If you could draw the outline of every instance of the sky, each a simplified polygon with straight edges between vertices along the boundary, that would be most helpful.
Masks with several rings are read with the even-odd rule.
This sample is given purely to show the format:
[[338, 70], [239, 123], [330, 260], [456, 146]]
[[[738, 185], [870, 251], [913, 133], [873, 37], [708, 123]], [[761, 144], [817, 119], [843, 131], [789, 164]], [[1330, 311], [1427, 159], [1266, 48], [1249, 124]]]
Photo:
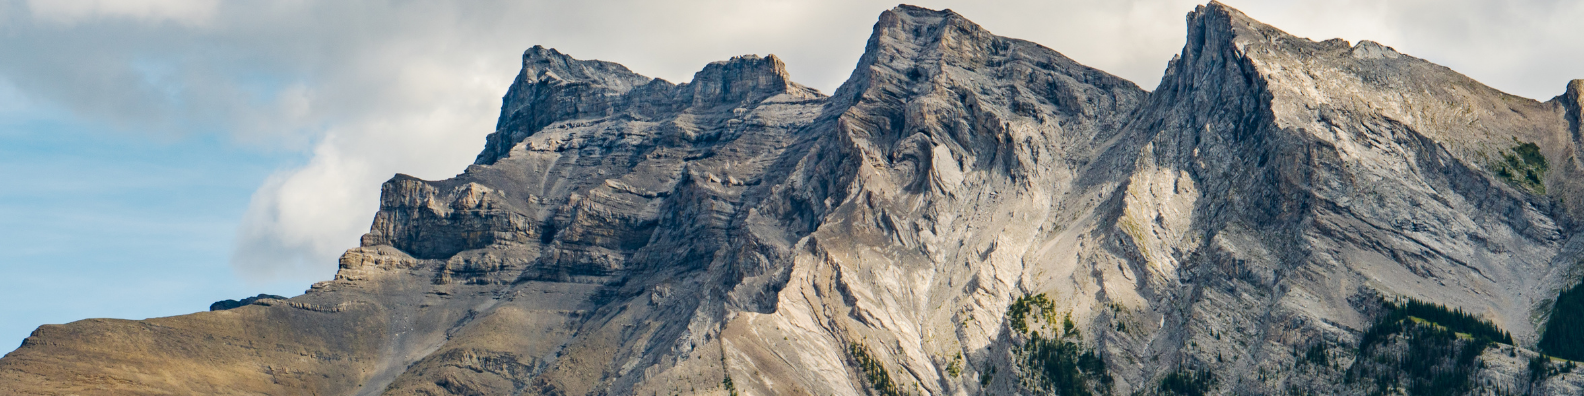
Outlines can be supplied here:
[[[350, 1], [256, 0], [0, 0], [0, 212], [0, 348], [9, 352], [37, 326], [99, 317], [137, 319], [204, 311], [213, 302], [260, 294], [299, 295], [313, 282], [332, 279], [339, 253], [356, 245], [377, 208], [379, 184], [398, 172], [429, 179], [449, 178], [471, 163], [494, 126], [502, 96], [519, 69], [522, 50], [541, 44], [575, 57], [618, 62], [641, 74], [684, 83], [706, 63], [744, 54], [775, 54], [784, 59], [794, 80], [830, 93], [851, 73], [877, 15], [896, 3], [864, 0]], [[1568, 79], [1584, 78], [1584, 38], [1576, 27], [1584, 17], [1584, 2], [1569, 0], [1231, 0], [1224, 2], [1266, 23], [1310, 39], [1373, 40], [1456, 70], [1509, 93], [1543, 101], [1562, 93]], [[1201, 2], [1176, 0], [929, 0], [910, 4], [952, 9], [999, 35], [1032, 40], [1151, 90], [1183, 43], [1184, 15]]]

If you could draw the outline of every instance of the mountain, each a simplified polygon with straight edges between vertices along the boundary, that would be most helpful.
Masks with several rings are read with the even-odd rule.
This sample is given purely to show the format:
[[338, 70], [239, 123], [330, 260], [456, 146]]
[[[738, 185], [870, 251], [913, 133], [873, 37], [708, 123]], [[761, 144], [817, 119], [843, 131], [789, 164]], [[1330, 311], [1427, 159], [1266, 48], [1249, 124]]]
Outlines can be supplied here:
[[779, 58], [749, 55], [709, 64], [684, 85], [642, 76], [614, 63], [576, 59], [540, 46], [524, 52], [522, 71], [505, 95], [498, 125], [474, 164], [453, 179], [429, 181], [398, 174], [382, 186], [381, 208], [361, 245], [342, 256], [337, 276], [292, 299], [262, 298], [231, 309], [139, 321], [95, 319], [42, 327], [0, 362], [0, 387], [18, 394], [334, 394], [338, 395], [611, 394], [1142, 394], [1577, 394], [1584, 391], [1583, 352], [1571, 340], [1584, 336], [1584, 245], [1583, 79], [1547, 103], [1514, 96], [1378, 43], [1297, 38], [1214, 1], [1189, 13], [1186, 44], [1153, 92], [1034, 43], [995, 35], [955, 13], [902, 5], [882, 14], [850, 79], [829, 96], [792, 82]]

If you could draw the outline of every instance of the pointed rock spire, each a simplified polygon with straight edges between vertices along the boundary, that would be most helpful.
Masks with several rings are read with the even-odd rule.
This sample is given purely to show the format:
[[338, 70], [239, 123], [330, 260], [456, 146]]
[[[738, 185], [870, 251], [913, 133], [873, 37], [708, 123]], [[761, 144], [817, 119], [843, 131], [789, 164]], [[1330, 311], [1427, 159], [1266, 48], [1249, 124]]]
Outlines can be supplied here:
[[530, 134], [547, 125], [560, 120], [608, 115], [621, 101], [621, 95], [654, 79], [637, 74], [619, 64], [594, 60], [578, 60], [552, 49], [536, 45], [523, 53], [521, 71], [503, 99], [502, 110], [495, 131], [487, 137], [486, 146], [476, 159], [475, 164], [491, 164], [505, 156], [512, 146]]
[[1569, 82], [1564, 94], [1555, 99], [1560, 102], [1566, 107], [1572, 117], [1573, 127], [1577, 130], [1584, 121], [1584, 79], [1576, 79]]

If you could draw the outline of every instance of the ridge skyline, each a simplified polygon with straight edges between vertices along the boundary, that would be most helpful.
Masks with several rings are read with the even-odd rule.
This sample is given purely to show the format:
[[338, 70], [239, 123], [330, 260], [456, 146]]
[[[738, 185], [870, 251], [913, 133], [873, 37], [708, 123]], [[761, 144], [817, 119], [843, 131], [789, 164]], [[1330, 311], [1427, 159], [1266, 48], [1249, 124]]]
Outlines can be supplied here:
[[[260, 288], [250, 287], [235, 288], [229, 293], [206, 293], [209, 298], [190, 298], [184, 299], [185, 303], [180, 303], [184, 306], [200, 307], [206, 301], [211, 301], [211, 299], [236, 298], [242, 298], [242, 296], [252, 295], [256, 291], [272, 291], [272, 293], [296, 293], [296, 290], [302, 290], [297, 284], [309, 284], [312, 280], [292, 280], [287, 284], [293, 284], [283, 288], [268, 288], [268, 290], [260, 290]], [[1152, 90], [1156, 87], [1141, 79], [1137, 79], [1129, 78], [1145, 90]], [[1523, 96], [1533, 98], [1533, 100], [1548, 100], [1549, 93], [1538, 93], [1538, 96], [1533, 93]], [[1557, 88], [1563, 84], [1544, 84], [1547, 90], [1551, 90], [1551, 92], [1557, 92]], [[1259, 5], [1249, 6], [1245, 5], [1242, 10], [1249, 11], [1253, 11], [1258, 10]], [[165, 310], [164, 314], [179, 314], [179, 312], [185, 312], [181, 308], [174, 310]], [[119, 317], [119, 315], [113, 315], [100, 314], [96, 315], [92, 315], [92, 317]], [[1295, 25], [1314, 25], [1312, 24], [1283, 24], [1283, 27], [1289, 27], [1290, 30]], [[828, 93], [832, 92], [833, 87], [822, 87], [822, 92]], [[805, 63], [795, 62], [791, 66], [796, 68], [800, 65], [805, 65]], [[1310, 35], [1310, 38], [1322, 38], [1327, 35]], [[1446, 64], [1445, 60], [1436, 60], [1432, 59], [1432, 62]], [[981, 22], [995, 21], [995, 17], [990, 17], [990, 19], [985, 19]], [[431, 176], [444, 176], [444, 174], [452, 174], [443, 172], [439, 174], [431, 174]], [[404, 173], [413, 173], [408, 169], [398, 169]], [[1391, 47], [1391, 41], [1379, 40]], [[1366, 35], [1365, 33], [1354, 33], [1348, 36]], [[648, 70], [639, 70], [643, 74], [648, 74]], [[1178, 24], [1165, 24], [1174, 27], [1178, 27]], [[836, 67], [836, 70], [844, 70], [844, 67]], [[988, 14], [988, 16], [993, 16], [993, 13], [979, 13], [982, 14]], [[1006, 30], [1010, 27], [1001, 27], [1001, 30]], [[1503, 89], [1506, 92], [1513, 92], [1513, 90]], [[1174, 37], [1180, 40], [1180, 34]], [[33, 325], [24, 325], [31, 329]], [[478, 150], [472, 150], [476, 155]], [[1016, 25], [1011, 25], [1015, 30]], [[1481, 79], [1481, 81], [1486, 82], [1486, 79]], [[836, 82], [830, 82], [830, 84], [836, 84]], [[21, 334], [25, 334], [25, 331], [21, 331]], [[1272, 21], [1277, 21], [1277, 19], [1272, 19]], [[259, 176], [249, 176], [252, 177], [261, 177]], [[1174, 11], [1168, 14], [1174, 14]], [[1063, 51], [1064, 54], [1069, 51]], [[1086, 64], [1091, 62], [1082, 62]], [[472, 157], [471, 153], [468, 157]], [[251, 285], [258, 285], [256, 284], [248, 284]], [[149, 313], [154, 315], [154, 312]]]
[[[1361, 41], [1361, 43], [1353, 44], [1350, 43], [1351, 49], [1353, 52], [1353, 57], [1364, 57], [1364, 59], [1369, 59], [1369, 57], [1389, 57], [1389, 59], [1399, 59], [1400, 55], [1396, 51], [1392, 51], [1388, 48], [1385, 48], [1379, 44], [1365, 43], [1365, 41]], [[779, 76], [782, 76], [782, 81], [784, 81], [784, 77], [787, 74], [781, 69], [785, 67], [783, 65], [772, 57], [764, 57], [758, 60], [767, 60], [767, 62], [771, 62], [779, 71]], [[493, 163], [493, 160], [486, 160], [485, 154], [488, 154], [489, 150], [487, 146], [484, 153], [478, 158], [478, 165], [489, 165], [489, 163]], [[507, 116], [511, 113], [506, 110], [508, 109], [502, 109], [501, 120], [501, 125], [507, 125]], [[1455, 72], [1454, 70], [1451, 74], [1451, 79], [1454, 79], [1454, 81], [1459, 81], [1459, 79], [1463, 79], [1467, 82], [1467, 78], [1461, 74]], [[715, 65], [730, 65], [738, 61], [737, 57], [733, 57], [732, 62], [715, 62], [711, 63], [711, 68]], [[506, 141], [502, 141], [502, 143], [514, 143], [509, 146], [516, 146], [515, 141], [521, 141], [513, 135], [513, 138]], [[1210, 5], [1213, 8], [1221, 8], [1220, 3], [1211, 2]], [[672, 84], [673, 90], [676, 87], [680, 87], [687, 86], [687, 84]], [[369, 246], [371, 239], [366, 238], [364, 241], [364, 246]], [[1478, 82], [1474, 82], [1477, 91], [1480, 87], [1484, 87], [1483, 84], [1478, 84]], [[1457, 143], [1450, 147], [1455, 151], [1453, 152], [1457, 152], [1457, 144], [1463, 144], [1461, 143]], [[947, 20], [956, 15], [954, 14], [947, 13]], [[1315, 43], [1318, 44], [1331, 44], [1333, 41], [1324, 41], [1324, 43]], [[1526, 331], [1519, 331], [1519, 334], [1533, 334]], [[1128, 86], [1134, 86], [1130, 82], [1122, 81]], [[845, 97], [839, 92], [831, 92], [835, 95], [841, 95], [841, 97]], [[1161, 82], [1161, 87], [1166, 87], [1166, 81]], [[632, 185], [628, 185], [622, 188], [639, 188], [637, 187], [632, 187]], [[527, 127], [526, 130], [535, 130], [535, 127]], [[863, 66], [862, 60], [860, 60], [860, 70], [862, 70]], [[378, 219], [376, 224], [375, 222], [375, 227], [379, 227], [379, 221]], [[854, 71], [854, 78], [857, 78], [857, 71]], [[1578, 86], [1578, 82], [1573, 82], [1574, 87]], [[508, 93], [507, 101], [510, 101], [510, 93]], [[1567, 187], [1567, 185], [1557, 185], [1557, 187]], [[694, 101], [695, 106], [699, 105], [698, 101]], [[1080, 68], [1088, 68], [1081, 65], [1079, 65]], [[974, 25], [974, 29], [977, 29], [977, 25]], [[507, 147], [501, 147], [501, 149], [507, 149]], [[1563, 206], [1567, 206], [1567, 203], [1563, 203]], [[380, 242], [374, 242], [374, 244], [380, 244]], [[1578, 90], [1574, 89], [1573, 92], [1578, 92]], [[534, 49], [529, 49], [529, 51], [534, 51]], [[1538, 101], [1536, 101], [1535, 105], [1538, 105]], [[499, 128], [497, 128], [497, 133], [499, 133]], [[852, 84], [852, 81], [849, 81], [849, 84]], [[393, 179], [393, 182], [396, 182], [396, 179]], [[551, 234], [554, 234], [554, 231], [551, 231]], [[1185, 48], [1185, 52], [1189, 50]], [[1045, 49], [1045, 51], [1049, 51], [1049, 49]], [[848, 86], [844, 83], [844, 87]], [[513, 90], [517, 89], [513, 86]], [[1139, 89], [1141, 93], [1143, 89]], [[1263, 161], [1265, 160], [1261, 160], [1261, 166]], [[471, 167], [468, 171], [472, 171]], [[440, 255], [440, 257], [444, 257], [444, 255]], [[963, 21], [967, 21], [964, 18]], [[969, 21], [968, 24], [972, 24]], [[758, 59], [755, 56], [754, 59]], [[704, 73], [701, 70], [700, 73]], [[1134, 89], [1138, 89], [1135, 86]], [[690, 92], [689, 95], [693, 95]], [[1523, 106], [1529, 106], [1528, 104]], [[901, 138], [898, 135], [897, 138]], [[698, 82], [696, 81], [690, 81], [693, 82]], [[884, 19], [881, 20], [884, 22]], [[1060, 54], [1057, 55], [1060, 57]], [[526, 68], [523, 69], [526, 71]], [[1576, 108], [1576, 105], [1573, 106]]]

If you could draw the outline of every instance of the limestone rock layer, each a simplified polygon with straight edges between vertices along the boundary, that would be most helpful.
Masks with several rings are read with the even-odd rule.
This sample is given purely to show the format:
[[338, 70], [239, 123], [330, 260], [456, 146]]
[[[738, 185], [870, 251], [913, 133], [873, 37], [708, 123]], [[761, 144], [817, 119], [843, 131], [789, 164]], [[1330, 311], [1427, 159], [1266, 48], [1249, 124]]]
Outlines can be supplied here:
[[[791, 81], [780, 58], [748, 55], [709, 64], [684, 85], [646, 77], [610, 62], [580, 60], [538, 45], [524, 53], [522, 70], [503, 99], [500, 119], [474, 164], [452, 179], [429, 181], [400, 174], [383, 184], [379, 212], [360, 246], [341, 256], [337, 276], [291, 299], [265, 299], [231, 309], [139, 321], [95, 319], [42, 327], [0, 362], [0, 394], [642, 395], [703, 394], [1375, 394], [1447, 389], [1476, 394], [1578, 394], [1584, 375], [1558, 369], [1535, 375], [1536, 346], [1557, 294], [1577, 282], [1584, 253], [1584, 165], [1578, 157], [1584, 79], [1547, 103], [1509, 95], [1379, 43], [1297, 38], [1214, 1], [1189, 13], [1186, 44], [1152, 92], [1035, 43], [995, 35], [955, 13], [902, 5], [882, 14], [850, 79], [829, 96]], [[1421, 315], [1391, 323], [1393, 305], [1410, 299], [1444, 305], [1511, 335], [1492, 344]], [[1466, 357], [1411, 366], [1404, 357], [1430, 348]]]

